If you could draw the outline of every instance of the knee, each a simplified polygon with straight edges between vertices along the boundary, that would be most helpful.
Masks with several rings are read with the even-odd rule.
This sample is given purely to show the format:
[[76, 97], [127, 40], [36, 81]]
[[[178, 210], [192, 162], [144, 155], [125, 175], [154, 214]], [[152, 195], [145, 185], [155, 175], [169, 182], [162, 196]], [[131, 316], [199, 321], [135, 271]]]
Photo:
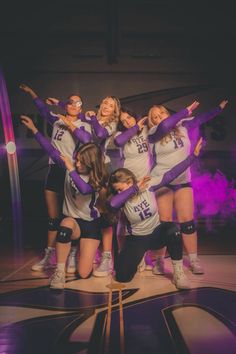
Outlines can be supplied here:
[[191, 235], [192, 234], [196, 231], [196, 226], [194, 220], [189, 220], [191, 221], [187, 221], [180, 223], [180, 229], [183, 234]]
[[67, 243], [71, 242], [72, 229], [64, 226], [60, 226], [56, 237], [56, 241], [60, 243]]

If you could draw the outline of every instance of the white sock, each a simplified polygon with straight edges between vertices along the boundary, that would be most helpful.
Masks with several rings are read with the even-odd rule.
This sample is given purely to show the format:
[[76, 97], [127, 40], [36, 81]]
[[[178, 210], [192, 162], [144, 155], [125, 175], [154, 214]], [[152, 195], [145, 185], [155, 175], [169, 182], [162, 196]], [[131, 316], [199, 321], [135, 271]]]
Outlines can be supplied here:
[[196, 260], [197, 258], [197, 253], [192, 253], [188, 254], [188, 255], [190, 262], [192, 262]]
[[112, 255], [111, 251], [105, 251], [101, 254], [103, 255], [110, 258], [112, 257]]
[[56, 249], [53, 247], [48, 246], [47, 249], [51, 251]]
[[72, 246], [70, 250], [70, 254], [71, 254], [75, 255], [77, 251], [77, 247], [76, 246]]
[[58, 271], [59, 270], [64, 272], [65, 270], [65, 263], [57, 263], [56, 267]]
[[173, 268], [175, 272], [182, 272], [183, 270], [183, 261], [182, 259], [180, 260], [172, 260], [172, 262]]

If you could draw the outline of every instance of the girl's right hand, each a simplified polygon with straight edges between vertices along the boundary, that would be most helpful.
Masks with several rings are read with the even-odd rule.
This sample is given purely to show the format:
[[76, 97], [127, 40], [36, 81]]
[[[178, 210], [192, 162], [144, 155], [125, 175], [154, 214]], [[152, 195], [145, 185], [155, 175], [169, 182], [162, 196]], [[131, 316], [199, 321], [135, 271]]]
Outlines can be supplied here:
[[36, 134], [38, 130], [34, 124], [31, 118], [28, 117], [24, 115], [21, 115], [20, 118], [22, 123], [35, 134], [35, 132]]
[[96, 116], [96, 113], [93, 111], [87, 111], [85, 114], [85, 116], [89, 117], [94, 116]]
[[142, 130], [144, 126], [146, 121], [148, 118], [147, 116], [143, 117], [137, 122], [138, 127], [140, 131]]
[[193, 110], [194, 110], [198, 107], [200, 103], [198, 101], [194, 101], [191, 105], [187, 107], [188, 113], [190, 116], [192, 114]]
[[201, 137], [198, 141], [194, 149], [194, 154], [195, 156], [199, 156], [203, 143], [203, 138]]
[[22, 84], [18, 87], [23, 91], [29, 93], [31, 93], [32, 89], [28, 86], [24, 84]]

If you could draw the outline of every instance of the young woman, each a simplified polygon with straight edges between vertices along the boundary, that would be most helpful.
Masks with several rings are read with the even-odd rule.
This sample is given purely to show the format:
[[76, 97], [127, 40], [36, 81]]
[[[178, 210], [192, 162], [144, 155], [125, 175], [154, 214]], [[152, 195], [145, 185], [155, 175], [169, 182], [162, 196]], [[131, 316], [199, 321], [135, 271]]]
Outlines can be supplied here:
[[161, 224], [159, 218], [157, 205], [155, 197], [155, 191], [164, 185], [169, 183], [187, 168], [199, 154], [202, 142], [201, 138], [194, 151], [194, 155], [190, 156], [172, 169], [164, 174], [163, 178], [151, 178], [147, 176], [142, 179], [138, 182], [132, 172], [125, 168], [119, 168], [111, 174], [109, 181], [109, 191], [112, 196], [109, 200], [109, 206], [114, 210], [122, 209], [128, 221], [128, 227], [130, 235], [126, 236], [124, 245], [119, 254], [118, 259], [115, 265], [116, 276], [116, 280], [122, 282], [127, 282], [131, 280], [135, 274], [138, 266], [147, 250], [152, 249], [158, 249], [166, 245], [168, 249], [172, 262], [174, 270], [173, 281], [177, 288], [182, 289], [189, 288], [189, 283], [183, 271], [182, 262], [182, 239], [181, 234], [177, 226], [172, 222]]
[[69, 158], [60, 154], [58, 150], [53, 147], [37, 129], [30, 118], [21, 115], [22, 122], [33, 132], [34, 136], [39, 143], [60, 168], [66, 168], [67, 170], [65, 181], [65, 188], [63, 208], [63, 213], [64, 217], [61, 222], [57, 233], [56, 242], [56, 250], [57, 264], [56, 269], [50, 280], [50, 287], [56, 289], [63, 289], [65, 284], [65, 265], [71, 246], [73, 240], [80, 239], [80, 254], [78, 262], [78, 276], [81, 278], [88, 278], [92, 271], [94, 258], [101, 239], [101, 233], [100, 214], [96, 206], [96, 201], [98, 197], [100, 189], [104, 187], [107, 181], [107, 174], [101, 150], [94, 143], [87, 143], [79, 148], [76, 157], [75, 167]]
[[[86, 118], [89, 117], [88, 121], [90, 122], [92, 128], [94, 141], [98, 143], [102, 149], [104, 153], [105, 158], [105, 162], [108, 172], [110, 172], [113, 170], [110, 158], [107, 153], [107, 148], [112, 137], [117, 129], [118, 118], [120, 113], [120, 104], [119, 99], [114, 96], [107, 96], [102, 100], [98, 111], [96, 115], [94, 111], [86, 111]], [[97, 268], [94, 268], [93, 275], [99, 277], [103, 277], [108, 275], [112, 272], [113, 268], [112, 253], [112, 241], [113, 229], [111, 225], [106, 218], [104, 213], [102, 213], [104, 207], [103, 205], [105, 201], [106, 195], [105, 188], [100, 195], [100, 205], [102, 216], [102, 253], [100, 262]]]
[[[47, 106], [30, 87], [23, 84], [19, 88], [30, 95], [41, 116], [52, 126], [52, 132], [51, 143], [56, 148], [65, 156], [72, 158], [76, 147], [80, 144], [88, 143], [92, 139], [91, 128], [89, 124], [81, 120], [78, 116], [81, 112], [82, 108], [82, 101], [80, 96], [76, 95], [71, 95], [65, 105], [66, 116], [61, 116], [51, 113]], [[61, 215], [61, 201], [64, 188], [65, 170], [59, 168], [52, 159], [49, 159], [49, 168], [45, 183], [45, 199], [48, 212], [48, 228], [47, 247], [45, 250], [45, 255], [42, 260], [32, 266], [32, 270], [36, 271], [40, 271], [52, 265], [55, 252], [55, 241]], [[75, 253], [77, 248], [75, 244], [72, 248], [68, 262], [67, 271], [71, 273], [75, 272]]]
[[[162, 177], [166, 171], [173, 167], [177, 163], [183, 161], [189, 154], [191, 146], [191, 142], [188, 135], [188, 129], [196, 127], [220, 114], [228, 102], [224, 99], [219, 106], [206, 113], [204, 113], [179, 121], [173, 129], [161, 139], [158, 133], [158, 126], [166, 122], [170, 119], [170, 114], [164, 106], [153, 106], [149, 112], [149, 124], [154, 127], [149, 131], [149, 141], [153, 144], [153, 150], [154, 164], [151, 172], [151, 176]], [[167, 185], [157, 191], [157, 201], [160, 219], [163, 223], [172, 221], [173, 217], [173, 209], [175, 209], [177, 219], [180, 224], [180, 228], [183, 236], [183, 243], [189, 258], [191, 271], [195, 274], [203, 274], [204, 271], [197, 256], [197, 236], [196, 227], [194, 221], [194, 208], [193, 191], [191, 185], [191, 180], [190, 167], [187, 170]], [[152, 271], [156, 274], [164, 274], [164, 259], [165, 249], [158, 251], [155, 267]]]
[[[125, 108], [121, 108], [121, 110], [118, 127], [118, 131], [115, 135], [114, 140], [115, 145], [120, 148], [123, 162], [123, 166], [133, 172], [138, 181], [145, 176], [150, 174], [151, 164], [151, 154], [148, 136], [149, 127], [145, 124], [148, 116], [138, 120], [134, 113]], [[192, 111], [198, 107], [199, 103], [195, 100], [190, 106], [171, 116], [167, 123], [166, 121], [159, 125], [155, 134], [157, 140], [164, 136], [169, 131], [175, 126], [178, 121], [192, 113]], [[145, 257], [146, 265], [142, 261], [138, 269], [140, 271], [152, 269], [150, 266], [151, 261], [148, 261], [148, 257]]]

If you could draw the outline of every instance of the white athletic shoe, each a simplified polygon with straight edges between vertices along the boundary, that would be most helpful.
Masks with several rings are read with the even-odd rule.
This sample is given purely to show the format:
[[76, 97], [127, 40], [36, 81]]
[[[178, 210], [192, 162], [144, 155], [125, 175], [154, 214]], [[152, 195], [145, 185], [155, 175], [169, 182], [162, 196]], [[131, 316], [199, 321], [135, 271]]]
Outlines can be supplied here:
[[45, 250], [45, 254], [43, 259], [37, 263], [32, 266], [31, 269], [31, 270], [36, 271], [41, 271], [48, 268], [53, 267], [55, 267], [55, 250], [53, 247], [52, 249], [46, 248]]
[[105, 277], [112, 273], [113, 269], [113, 262], [112, 258], [109, 254], [103, 253], [102, 256], [101, 261], [97, 268], [93, 270], [93, 275], [97, 277]]
[[138, 273], [139, 272], [143, 272], [145, 270], [146, 266], [145, 262], [145, 258], [143, 257], [137, 268]]
[[177, 289], [190, 289], [190, 285], [189, 281], [184, 272], [180, 270], [181, 271], [174, 271], [172, 282], [174, 283]]
[[65, 272], [60, 270], [56, 269], [52, 276], [51, 275], [50, 282], [50, 288], [55, 289], [64, 289], [65, 285]]
[[152, 270], [153, 274], [157, 275], [161, 275], [165, 274], [164, 263], [164, 258], [159, 258], [159, 256], [156, 260], [156, 262]]
[[195, 260], [191, 261], [190, 262], [190, 270], [191, 270], [193, 274], [204, 274], [204, 270], [201, 265], [200, 262], [200, 261], [197, 257]]

